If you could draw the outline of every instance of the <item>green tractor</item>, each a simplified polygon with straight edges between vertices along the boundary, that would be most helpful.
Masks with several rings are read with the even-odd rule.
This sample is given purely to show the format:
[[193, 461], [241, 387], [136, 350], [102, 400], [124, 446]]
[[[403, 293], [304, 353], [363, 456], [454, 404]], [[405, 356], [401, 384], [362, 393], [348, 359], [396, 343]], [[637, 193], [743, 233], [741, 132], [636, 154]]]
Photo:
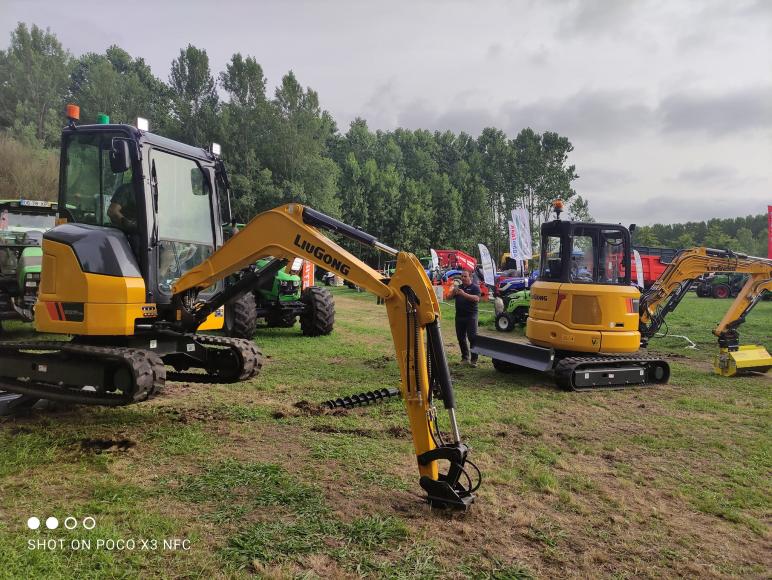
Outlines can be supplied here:
[[698, 297], [703, 297], [721, 298], [735, 298], [748, 278], [745, 274], [729, 273], [727, 274], [716, 274], [703, 276], [700, 280], [695, 283], [695, 289]]
[[499, 313], [495, 319], [495, 326], [497, 330], [505, 332], [511, 332], [515, 325], [525, 325], [527, 321], [530, 301], [530, 290], [520, 290], [507, 296], [503, 312]]
[[41, 246], [42, 234], [55, 225], [57, 206], [55, 202], [50, 201], [23, 200], [0, 200], [0, 333], [2, 329], [2, 322], [8, 320], [18, 320], [29, 322], [33, 319], [33, 310], [37, 295], [42, 263], [42, 251]]
[[[311, 286], [301, 291], [301, 277], [284, 268], [256, 289], [227, 304], [225, 310], [224, 330], [228, 336], [240, 338], [252, 339], [256, 333], [259, 319], [264, 319], [267, 327], [293, 327], [299, 318], [302, 334], [311, 337], [327, 335], [333, 331], [335, 312], [334, 301], [329, 291], [321, 287]], [[271, 260], [267, 258], [258, 261], [250, 270], [259, 270], [266, 266]]]

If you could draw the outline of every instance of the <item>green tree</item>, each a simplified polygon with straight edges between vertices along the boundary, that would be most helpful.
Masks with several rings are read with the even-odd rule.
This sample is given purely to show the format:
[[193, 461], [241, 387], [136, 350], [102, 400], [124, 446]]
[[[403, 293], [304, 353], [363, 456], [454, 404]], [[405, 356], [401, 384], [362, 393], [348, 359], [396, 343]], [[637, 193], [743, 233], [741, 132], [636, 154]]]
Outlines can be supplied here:
[[589, 202], [579, 195], [578, 195], [569, 203], [568, 214], [570, 219], [574, 221], [591, 222], [595, 221], [590, 212], [589, 207]]
[[181, 50], [179, 57], [172, 62], [169, 80], [171, 95], [171, 109], [172, 113], [171, 130], [176, 138], [193, 145], [206, 146], [216, 139], [219, 132], [217, 118], [219, 101], [214, 78], [210, 70], [208, 56], [205, 50], [197, 48], [189, 44], [186, 48]]
[[236, 218], [240, 221], [248, 221], [256, 214], [280, 204], [283, 198], [282, 189], [277, 185], [272, 171], [264, 163], [264, 152], [271, 144], [271, 129], [276, 126], [276, 114], [265, 96], [266, 82], [262, 68], [253, 57], [245, 57], [236, 52], [220, 76], [220, 82], [229, 99], [220, 109], [219, 130], [224, 140], [224, 157], [227, 161], [231, 177], [233, 202]]
[[650, 226], [641, 226], [636, 228], [633, 234], [633, 241], [634, 245], [643, 246], [651, 246], [656, 247], [662, 245], [662, 244]]
[[737, 231], [736, 235], [737, 245], [736, 249], [753, 256], [756, 251], [756, 242], [753, 236], [753, 232], [747, 227], [740, 227]]
[[95, 122], [98, 113], [108, 114], [113, 123], [133, 123], [137, 117], [145, 117], [151, 121], [153, 131], [163, 133], [168, 129], [169, 105], [169, 92], [165, 85], [153, 75], [149, 68], [141, 58], [133, 59], [125, 50], [113, 45], [103, 54], [88, 53], [79, 58], [75, 64], [71, 76], [69, 91], [71, 100], [79, 104], [81, 109], [81, 119], [85, 122]]
[[11, 34], [10, 47], [0, 53], [0, 126], [13, 129], [17, 135], [30, 135], [45, 144], [53, 145], [58, 141], [59, 131], [63, 123], [64, 100], [72, 61], [70, 54], [64, 50], [55, 35], [48, 30], [44, 31], [35, 25], [30, 28], [20, 22]]
[[677, 239], [675, 244], [675, 248], [682, 249], [690, 248], [696, 246], [696, 242], [690, 233], [682, 233]]
[[730, 249], [733, 240], [724, 230], [720, 220], [717, 219], [708, 221], [707, 231], [702, 243], [707, 247], [719, 249]]

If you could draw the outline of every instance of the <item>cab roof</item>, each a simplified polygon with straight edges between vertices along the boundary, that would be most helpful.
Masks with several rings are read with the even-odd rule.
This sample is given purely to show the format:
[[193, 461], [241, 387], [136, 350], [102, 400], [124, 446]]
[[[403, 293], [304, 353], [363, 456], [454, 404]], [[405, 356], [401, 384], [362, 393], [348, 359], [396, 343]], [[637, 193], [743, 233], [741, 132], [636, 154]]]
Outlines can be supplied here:
[[131, 125], [123, 124], [91, 124], [89, 125], [79, 125], [64, 127], [62, 137], [80, 133], [110, 133], [121, 132], [141, 144], [146, 143], [162, 149], [178, 153], [186, 157], [208, 162], [214, 162], [215, 156], [206, 149], [189, 145], [146, 131], [142, 131]]

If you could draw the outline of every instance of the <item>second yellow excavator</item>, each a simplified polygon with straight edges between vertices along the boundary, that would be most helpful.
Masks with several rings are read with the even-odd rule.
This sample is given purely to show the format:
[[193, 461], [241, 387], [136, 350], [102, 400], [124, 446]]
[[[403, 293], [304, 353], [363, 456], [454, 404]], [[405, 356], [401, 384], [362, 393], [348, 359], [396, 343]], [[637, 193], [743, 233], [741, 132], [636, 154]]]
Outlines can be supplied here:
[[660, 329], [666, 315], [678, 305], [696, 278], [707, 272], [736, 272], [748, 274], [749, 278], [727, 314], [715, 330], [721, 351], [715, 362], [716, 371], [728, 376], [740, 371], [767, 371], [772, 362], [764, 347], [741, 347], [736, 330], [765, 292], [772, 288], [772, 261], [723, 250], [696, 248], [680, 252], [652, 287], [642, 294], [631, 278], [632, 251], [630, 229], [617, 224], [576, 222], [559, 219], [563, 203], [555, 202], [556, 219], [541, 225], [540, 277], [532, 286], [526, 330], [527, 342], [479, 334], [474, 351], [492, 358], [495, 369], [506, 372], [522, 367], [551, 374], [559, 386], [574, 390], [623, 387], [668, 382], [670, 371], [667, 360], [639, 352]]
[[772, 368], [772, 358], [764, 347], [759, 345], [740, 345], [738, 327], [745, 322], [747, 316], [767, 292], [772, 292], [772, 260], [729, 251], [699, 247], [681, 251], [649, 290], [640, 299], [640, 329], [643, 345], [647, 344], [662, 326], [665, 316], [676, 308], [690, 288], [692, 282], [705, 273], [739, 273], [748, 275], [746, 281], [723, 318], [713, 330], [713, 334], [718, 338], [719, 352], [714, 359], [714, 369], [717, 374], [732, 376], [740, 372], [766, 372]]

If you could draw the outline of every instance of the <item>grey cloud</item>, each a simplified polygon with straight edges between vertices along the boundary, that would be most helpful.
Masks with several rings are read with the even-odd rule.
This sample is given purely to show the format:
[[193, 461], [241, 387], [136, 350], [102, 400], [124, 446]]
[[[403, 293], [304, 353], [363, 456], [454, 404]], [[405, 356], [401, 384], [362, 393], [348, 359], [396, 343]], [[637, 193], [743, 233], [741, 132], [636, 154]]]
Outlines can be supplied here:
[[616, 192], [623, 186], [635, 181], [635, 177], [633, 173], [629, 171], [616, 170], [593, 166], [584, 166], [580, 168], [579, 180], [576, 185], [580, 193], [609, 192]]
[[436, 109], [426, 100], [415, 100], [402, 110], [397, 117], [397, 126], [418, 129], [418, 128], [443, 131], [449, 130], [457, 133], [461, 131], [475, 135], [480, 133], [484, 127], [497, 125], [497, 117], [489, 111], [479, 108], [452, 108], [443, 112]]
[[527, 58], [529, 63], [535, 66], [541, 67], [547, 65], [550, 61], [550, 53], [548, 49], [543, 45], [536, 50], [529, 52]]
[[[652, 111], [645, 106], [632, 101], [630, 96], [621, 93], [599, 92], [595, 93], [579, 93], [564, 100], [546, 100], [525, 104], [511, 102], [497, 109], [488, 109], [465, 105], [465, 99], [454, 99], [454, 105], [442, 110], [423, 99], [404, 104], [395, 99], [389, 102], [399, 110], [396, 116], [397, 125], [415, 129], [463, 131], [476, 135], [487, 126], [496, 126], [513, 136], [526, 126], [538, 131], [556, 131], [572, 139], [577, 138], [590, 142], [618, 142], [646, 130], [652, 124]], [[375, 101], [384, 102], [380, 96], [373, 97]]]
[[715, 165], [704, 165], [698, 168], [683, 171], [678, 174], [675, 179], [677, 181], [702, 185], [718, 183], [722, 183], [728, 181], [733, 181], [737, 179], [738, 175], [737, 169], [729, 166]]
[[720, 195], [701, 195], [698, 200], [693, 197], [672, 192], [666, 195], [595, 197], [590, 199], [590, 208], [592, 213], [599, 221], [622, 222], [633, 222], [639, 225], [649, 225], [657, 223], [671, 223], [706, 220], [720, 216], [735, 216], [756, 215], [766, 210], [763, 194], [738, 196]]
[[666, 97], [660, 104], [658, 113], [664, 130], [668, 132], [702, 132], [712, 135], [723, 135], [745, 131], [772, 127], [772, 86], [740, 90], [720, 95], [703, 95], [677, 94]]
[[[414, 128], [462, 130], [476, 135], [485, 127], [491, 125], [501, 128], [512, 136], [526, 126], [538, 131], [552, 130], [585, 143], [620, 145], [650, 132], [704, 134], [721, 136], [772, 127], [772, 86], [711, 96], [681, 93], [665, 97], [658, 105], [652, 108], [637, 99], [637, 94], [607, 91], [580, 92], [562, 99], [545, 99], [531, 103], [510, 102], [498, 107], [489, 109], [468, 105], [469, 99], [457, 97], [447, 109], [440, 109], [426, 100], [416, 100], [407, 105], [394, 98], [393, 90], [373, 98], [398, 110], [393, 117], [399, 125]], [[389, 93], [389, 102], [385, 103], [383, 97]]]
[[504, 49], [501, 43], [493, 43], [487, 48], [486, 56], [488, 60], [496, 60], [502, 56]]
[[631, 21], [631, 13], [635, 11], [640, 3], [629, 0], [620, 1], [610, 0], [580, 0], [571, 3], [571, 8], [565, 10], [565, 14], [560, 23], [558, 30], [562, 35], [573, 36], [594, 36], [598, 34], [617, 34], [621, 33], [620, 25]]
[[615, 92], [581, 92], [562, 100], [545, 100], [527, 104], [511, 103], [503, 108], [507, 130], [517, 132], [520, 128], [528, 126], [540, 131], [552, 130], [573, 138], [579, 138], [591, 141], [617, 142], [641, 133], [651, 126], [653, 118], [652, 111], [644, 105], [635, 101], [630, 94]]

